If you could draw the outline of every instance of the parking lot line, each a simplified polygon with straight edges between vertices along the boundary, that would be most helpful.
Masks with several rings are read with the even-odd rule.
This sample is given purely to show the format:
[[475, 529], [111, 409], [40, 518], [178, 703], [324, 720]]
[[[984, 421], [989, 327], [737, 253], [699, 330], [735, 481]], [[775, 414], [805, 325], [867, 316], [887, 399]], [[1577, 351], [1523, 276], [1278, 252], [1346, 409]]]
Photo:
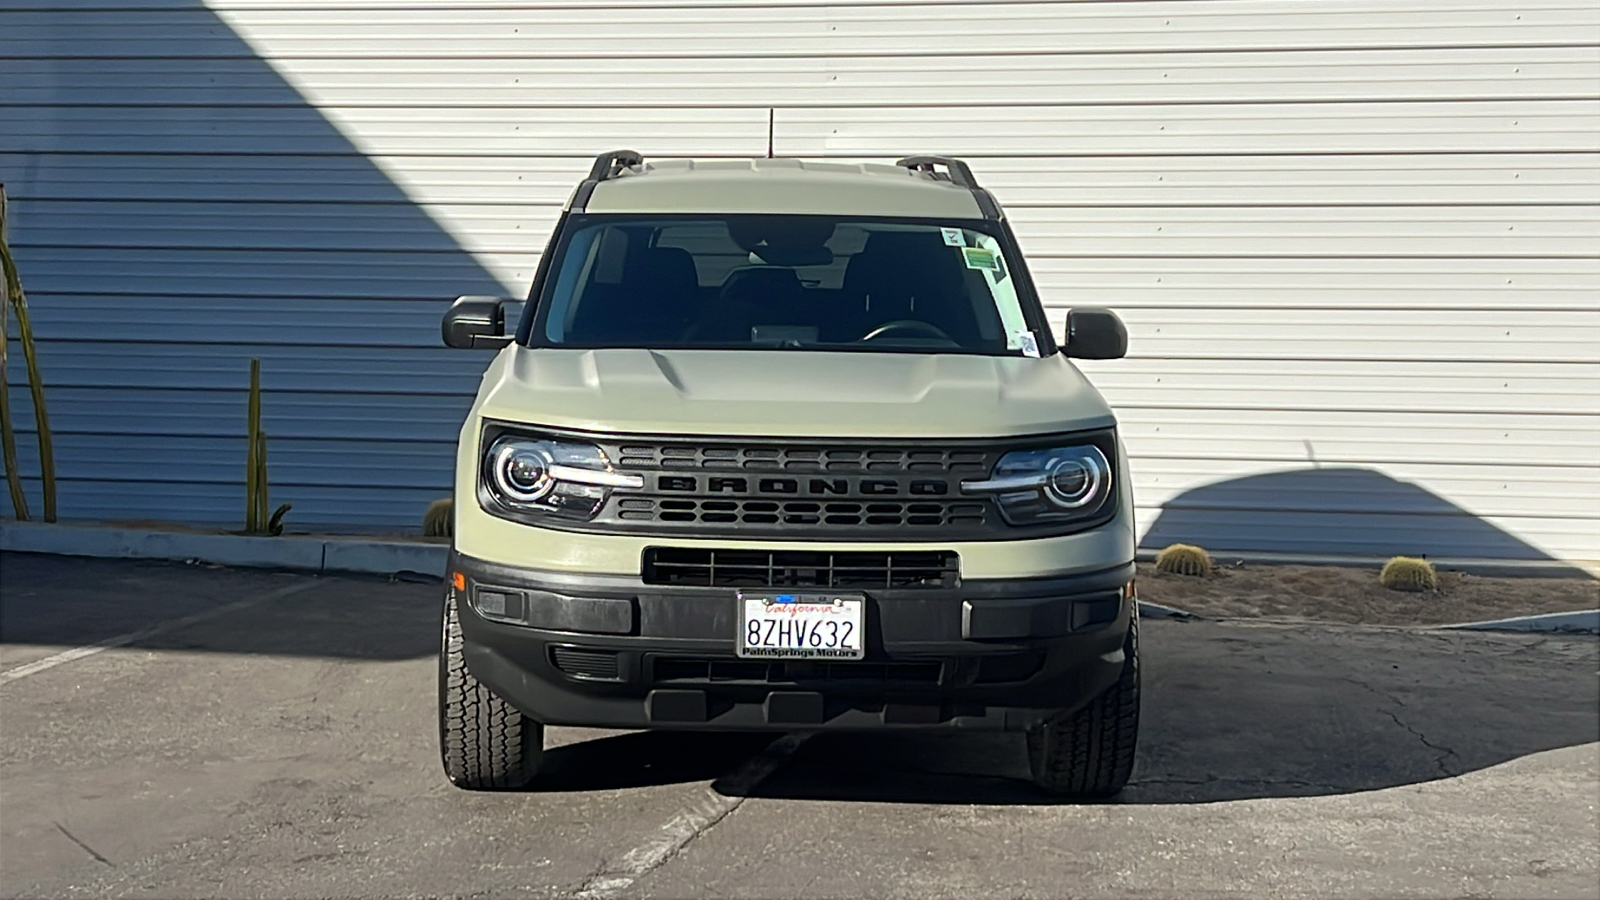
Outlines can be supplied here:
[[613, 897], [625, 890], [639, 878], [660, 866], [690, 843], [696, 837], [719, 822], [740, 805], [752, 789], [775, 772], [810, 735], [806, 734], [789, 734], [776, 740], [732, 775], [722, 780], [723, 789], [719, 791], [709, 786], [702, 789], [695, 802], [668, 821], [655, 838], [625, 853], [617, 866], [596, 874], [575, 895], [584, 900], [602, 900]]
[[310, 588], [318, 584], [317, 580], [305, 580], [272, 591], [224, 604], [196, 613], [164, 621], [148, 627], [108, 638], [95, 643], [74, 648], [10, 669], [0, 673], [0, 687], [34, 674], [111, 649], [123, 646], [203, 622], [266, 602], [282, 598]]

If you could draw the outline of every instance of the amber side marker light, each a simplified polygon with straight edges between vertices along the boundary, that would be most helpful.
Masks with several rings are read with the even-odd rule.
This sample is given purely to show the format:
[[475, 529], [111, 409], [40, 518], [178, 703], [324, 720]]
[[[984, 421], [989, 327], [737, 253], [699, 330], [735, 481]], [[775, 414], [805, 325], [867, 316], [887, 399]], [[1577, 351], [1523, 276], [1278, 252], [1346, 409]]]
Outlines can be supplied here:
[[464, 590], [466, 586], [466, 580], [464, 574], [459, 571], [455, 571], [452, 575], [452, 584], [456, 590]]

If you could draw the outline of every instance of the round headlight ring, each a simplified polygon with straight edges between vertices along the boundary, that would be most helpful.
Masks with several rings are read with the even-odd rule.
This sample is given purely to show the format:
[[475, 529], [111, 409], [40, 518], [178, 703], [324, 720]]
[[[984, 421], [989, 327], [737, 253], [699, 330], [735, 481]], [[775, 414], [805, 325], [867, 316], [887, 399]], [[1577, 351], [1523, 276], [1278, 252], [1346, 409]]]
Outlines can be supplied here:
[[1103, 487], [1108, 477], [1107, 464], [1098, 452], [1082, 452], [1077, 454], [1058, 458], [1050, 463], [1045, 484], [1045, 494], [1053, 504], [1066, 509], [1077, 509], [1101, 499]]
[[554, 460], [546, 447], [531, 442], [507, 441], [494, 453], [493, 476], [495, 486], [507, 499], [520, 503], [536, 503], [550, 494], [556, 486], [556, 479], [549, 473]]

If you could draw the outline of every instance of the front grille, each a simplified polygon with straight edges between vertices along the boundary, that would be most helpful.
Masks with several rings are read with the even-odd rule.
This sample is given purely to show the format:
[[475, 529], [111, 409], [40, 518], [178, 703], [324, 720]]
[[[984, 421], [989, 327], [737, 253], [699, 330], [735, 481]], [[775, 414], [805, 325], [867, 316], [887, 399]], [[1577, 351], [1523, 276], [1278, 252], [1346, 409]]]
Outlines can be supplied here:
[[590, 649], [566, 646], [553, 646], [550, 650], [552, 663], [561, 671], [576, 678], [595, 680], [620, 680], [620, 675], [618, 655], [615, 651]]
[[809, 587], [854, 589], [917, 588], [948, 588], [959, 584], [959, 556], [951, 551], [770, 551], [721, 549], [647, 548], [644, 554], [642, 576], [646, 584], [727, 587]]
[[694, 440], [616, 439], [599, 441], [618, 471], [643, 476], [643, 487], [617, 489], [592, 523], [608, 530], [742, 537], [754, 534], [792, 537], [858, 540], [898, 539], [905, 530], [938, 531], [945, 540], [992, 538], [1003, 525], [989, 498], [962, 494], [961, 481], [986, 478], [1004, 451], [990, 445], [968, 441], [856, 444], [799, 439], [783, 444], [702, 443]]
[[677, 657], [658, 657], [652, 660], [653, 680], [658, 683], [683, 682], [794, 684], [813, 682], [854, 682], [868, 684], [938, 684], [943, 666], [938, 662], [914, 663], [836, 662], [772, 662], [719, 658]]

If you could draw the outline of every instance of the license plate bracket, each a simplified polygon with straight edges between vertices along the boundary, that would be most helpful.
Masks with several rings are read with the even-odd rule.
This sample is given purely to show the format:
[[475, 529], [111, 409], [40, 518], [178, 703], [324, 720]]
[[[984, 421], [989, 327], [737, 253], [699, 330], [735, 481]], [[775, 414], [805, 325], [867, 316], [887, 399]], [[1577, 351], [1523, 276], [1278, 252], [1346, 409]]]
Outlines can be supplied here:
[[738, 620], [737, 654], [740, 658], [791, 660], [861, 660], [864, 656], [866, 595], [836, 592], [771, 590], [767, 591], [741, 591], [738, 596]]

